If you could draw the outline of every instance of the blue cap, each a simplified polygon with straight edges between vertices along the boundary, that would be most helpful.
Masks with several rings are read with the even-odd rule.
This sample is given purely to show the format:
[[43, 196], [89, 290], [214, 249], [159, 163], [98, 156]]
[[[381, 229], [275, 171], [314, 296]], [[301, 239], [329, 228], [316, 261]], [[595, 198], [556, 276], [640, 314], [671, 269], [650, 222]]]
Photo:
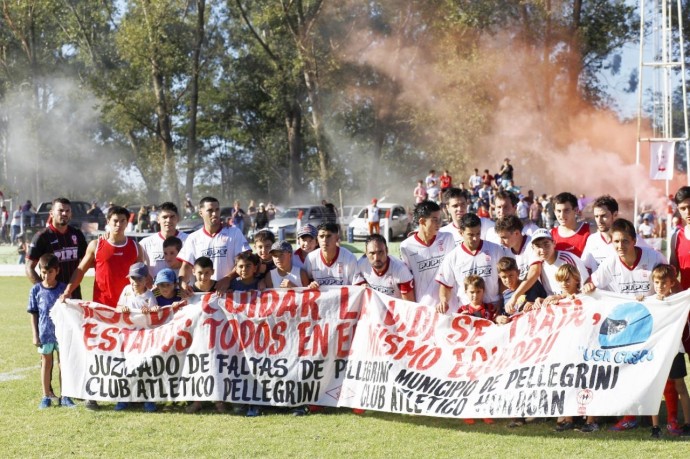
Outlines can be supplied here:
[[157, 285], [163, 283], [173, 283], [173, 284], [177, 282], [177, 275], [171, 268], [165, 268], [157, 273], [154, 284]]
[[131, 277], [140, 278], [147, 277], [149, 273], [148, 268], [146, 264], [142, 262], [138, 262], [130, 266], [129, 272], [127, 277]]

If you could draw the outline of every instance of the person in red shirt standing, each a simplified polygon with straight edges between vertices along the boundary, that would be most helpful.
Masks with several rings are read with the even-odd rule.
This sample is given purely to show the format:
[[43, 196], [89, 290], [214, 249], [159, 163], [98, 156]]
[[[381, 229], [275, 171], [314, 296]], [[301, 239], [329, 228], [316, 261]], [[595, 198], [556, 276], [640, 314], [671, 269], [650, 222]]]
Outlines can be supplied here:
[[450, 175], [448, 170], [444, 170], [444, 171], [439, 180], [440, 182], [440, 187], [441, 189], [439, 199], [442, 203], [443, 201], [443, 196], [446, 191], [452, 187], [452, 178]]
[[[675, 193], [674, 200], [681, 218], [681, 223], [682, 227], [672, 236], [671, 243], [670, 264], [674, 266], [680, 275], [680, 289], [683, 290], [690, 288], [690, 186], [683, 186]], [[681, 340], [687, 353], [690, 353], [690, 328], [687, 323]]]
[[587, 222], [577, 222], [578, 206], [577, 197], [571, 193], [567, 192], [563, 192], [553, 197], [555, 213], [559, 226], [551, 229], [551, 234], [556, 246], [556, 250], [566, 251], [574, 254], [578, 257], [581, 257], [587, 240], [590, 234], [590, 228]]

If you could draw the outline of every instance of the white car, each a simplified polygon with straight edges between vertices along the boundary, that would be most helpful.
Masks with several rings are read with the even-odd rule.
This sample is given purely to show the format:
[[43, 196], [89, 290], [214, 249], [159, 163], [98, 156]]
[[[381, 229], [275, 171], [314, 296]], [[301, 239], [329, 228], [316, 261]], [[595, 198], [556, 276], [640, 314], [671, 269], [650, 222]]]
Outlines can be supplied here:
[[[382, 234], [386, 227], [388, 228], [388, 240], [390, 241], [399, 237], [406, 237], [411, 227], [411, 220], [404, 207], [400, 204], [388, 203], [377, 203], [380, 210], [380, 227]], [[364, 240], [369, 234], [366, 212], [366, 205], [361, 210], [355, 219], [348, 226], [352, 229], [353, 235], [355, 240]]]
[[360, 212], [365, 206], [359, 205], [344, 205], [339, 209], [340, 213], [338, 218], [338, 222], [342, 229], [343, 234], [346, 234], [349, 225], [357, 216]]

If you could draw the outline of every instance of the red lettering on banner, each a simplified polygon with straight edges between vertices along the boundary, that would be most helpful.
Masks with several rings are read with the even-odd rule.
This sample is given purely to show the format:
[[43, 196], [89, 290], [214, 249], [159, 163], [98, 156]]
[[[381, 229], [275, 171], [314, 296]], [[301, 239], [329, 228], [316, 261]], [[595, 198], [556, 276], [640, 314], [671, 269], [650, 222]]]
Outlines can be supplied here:
[[427, 340], [434, 334], [437, 320], [439, 316], [434, 309], [426, 306], [415, 307], [414, 314], [407, 336], [414, 337], [419, 337], [423, 340]]
[[217, 311], [217, 308], [212, 307], [210, 303], [211, 298], [214, 293], [207, 293], [202, 296], [201, 303], [201, 310], [206, 314], [212, 315], [213, 314]]
[[297, 314], [297, 305], [295, 299], [295, 290], [288, 290], [284, 295], [281, 303], [276, 312], [276, 317], [281, 317], [287, 314], [291, 315], [289, 317], [295, 318]]
[[[316, 321], [321, 319], [319, 315], [319, 307], [316, 301], [320, 298], [321, 293], [317, 290], [305, 290], [302, 294], [302, 308], [301, 317], [307, 317], [307, 315], [310, 315], [312, 320]], [[307, 313], [309, 310], [310, 314]]]
[[355, 327], [352, 323], [342, 322], [336, 326], [337, 339], [336, 344], [336, 358], [344, 358], [348, 356], [350, 352], [352, 339], [354, 334]]
[[[133, 342], [129, 348], [130, 351], [142, 352], [142, 343], [144, 336], [145, 331], [143, 330], [137, 330], [134, 334]], [[122, 351], [124, 351], [127, 345], [123, 342], [123, 347]]]
[[357, 311], [353, 311], [349, 310], [349, 287], [344, 287], [340, 289], [340, 301], [339, 318], [342, 320], [354, 320], [358, 319], [359, 314]]
[[470, 326], [471, 329], [472, 320], [471, 316], [467, 315], [456, 315], [452, 320], [450, 326], [451, 330], [458, 332], [447, 335], [447, 339], [449, 343], [454, 344], [464, 342], [470, 336], [470, 331], [466, 326]]
[[285, 321], [281, 321], [273, 326], [271, 336], [272, 340], [272, 344], [269, 348], [269, 354], [274, 355], [278, 354], [283, 351], [285, 346], [286, 342], [284, 334], [287, 328], [287, 324]]
[[98, 349], [104, 351], [110, 351], [114, 350], [117, 344], [117, 337], [112, 335], [116, 335], [119, 330], [118, 328], [106, 328], [101, 334], [101, 338], [102, 342], [98, 345]]
[[[312, 335], [308, 334], [311, 323], [309, 322], [302, 322], [297, 325], [298, 331], [298, 354], [300, 357], [305, 356], [315, 356], [320, 352], [321, 356], [326, 356], [328, 353], [328, 343], [329, 323], [321, 324], [318, 323], [313, 326]], [[312, 348], [309, 344], [313, 344]]]
[[164, 308], [157, 311], [159, 312], [151, 313], [148, 315], [151, 326], [155, 327], [160, 325], [166, 323], [170, 317], [174, 313], [171, 308]]
[[493, 322], [483, 319], [475, 319], [473, 322], [473, 331], [472, 335], [465, 345], [470, 346], [475, 346], [479, 344], [478, 338], [484, 335], [484, 327], [494, 326]]
[[95, 340], [99, 336], [93, 332], [97, 325], [93, 323], [86, 322], [82, 325], [83, 333], [83, 338], [84, 344], [87, 350], [93, 350], [98, 344], [91, 344], [90, 340]]
[[272, 290], [266, 290], [261, 293], [260, 300], [259, 317], [266, 317], [273, 314], [277, 306], [280, 299], [280, 295], [278, 291]]

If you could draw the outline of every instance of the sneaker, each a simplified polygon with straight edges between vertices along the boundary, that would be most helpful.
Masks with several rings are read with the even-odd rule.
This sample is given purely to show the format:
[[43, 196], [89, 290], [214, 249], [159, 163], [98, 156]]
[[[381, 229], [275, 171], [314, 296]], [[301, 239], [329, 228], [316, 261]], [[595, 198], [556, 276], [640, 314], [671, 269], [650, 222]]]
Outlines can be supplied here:
[[634, 429], [638, 427], [638, 422], [634, 419], [626, 419], [625, 417], [619, 421], [608, 429], [614, 431], [622, 431]]
[[690, 436], [690, 424], [684, 424], [681, 428], [681, 436]]
[[100, 409], [100, 407], [96, 401], [92, 400], [85, 400], [84, 405], [85, 408], [89, 410], [95, 411]]
[[471, 418], [467, 418], [469, 419], [463, 419], [463, 422], [467, 425], [473, 425], [475, 424], [475, 420]]
[[189, 405], [185, 408], [185, 412], [189, 414], [193, 414], [199, 412], [202, 408], [202, 402], [200, 401], [194, 401]]
[[72, 400], [70, 397], [65, 397], [63, 396], [60, 400], [60, 405], [64, 407], [73, 408], [77, 407], [76, 406], [76, 405]]
[[51, 397], [46, 396], [42, 398], [40, 403], [39, 404], [39, 409], [45, 409], [50, 407], [52, 403], [51, 398]]
[[157, 411], [157, 407], [155, 402], [144, 402], [144, 411], [147, 412], [155, 412]]
[[575, 427], [573, 422], [564, 422], [559, 425], [557, 425], [554, 429], [554, 431], [558, 432], [562, 432], [570, 430], [574, 430]]
[[669, 422], [666, 427], [669, 434], [673, 436], [678, 436], [682, 435], [683, 431], [682, 427], [680, 426], [675, 422]]
[[363, 415], [366, 411], [363, 409], [353, 408], [352, 411], [353, 414], [359, 415]]
[[483, 420], [484, 424], [494, 424], [494, 420], [491, 418], [484, 418]]
[[253, 405], [249, 405], [246, 412], [246, 417], [256, 417], [260, 416], [261, 412], [260, 411], [259, 406]]
[[295, 416], [303, 416], [307, 415], [310, 411], [310, 409], [306, 406], [300, 406], [292, 409], [292, 415]]
[[595, 432], [600, 430], [599, 425], [596, 423], [587, 423], [577, 429], [579, 432], [588, 433]]
[[323, 406], [315, 405], [308, 405], [308, 412], [311, 413], [316, 413], [325, 411], [325, 409]]
[[651, 437], [654, 439], [660, 439], [661, 437], [661, 430], [659, 426], [653, 426], [651, 429]]
[[115, 411], [121, 411], [127, 409], [129, 405], [129, 402], [117, 402], [114, 408]]

